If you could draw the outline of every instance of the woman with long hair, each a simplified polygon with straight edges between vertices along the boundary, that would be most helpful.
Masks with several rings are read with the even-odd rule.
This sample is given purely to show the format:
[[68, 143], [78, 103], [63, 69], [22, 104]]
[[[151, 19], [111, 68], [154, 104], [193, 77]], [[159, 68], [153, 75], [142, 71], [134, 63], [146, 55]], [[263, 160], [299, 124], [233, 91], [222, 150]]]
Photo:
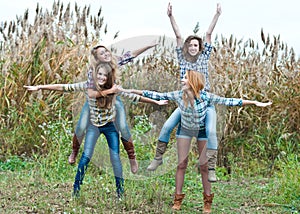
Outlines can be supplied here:
[[[113, 68], [117, 68], [126, 64], [142, 53], [150, 48], [154, 47], [158, 44], [154, 40], [152, 43], [139, 49], [132, 51], [127, 52], [121, 56], [117, 56], [113, 55], [109, 49], [102, 45], [95, 46], [91, 51], [90, 60], [90, 66], [88, 70], [88, 79], [87, 88], [94, 88], [94, 83], [92, 75], [92, 67], [102, 62], [110, 63]], [[130, 162], [131, 172], [136, 173], [138, 169], [138, 165], [135, 154], [133, 140], [131, 136], [130, 130], [126, 120], [126, 114], [125, 109], [123, 103], [118, 96], [115, 103], [116, 107], [116, 116], [115, 125], [117, 129], [121, 134], [121, 140], [126, 151]], [[69, 163], [74, 164], [87, 127], [89, 118], [89, 113], [88, 104], [86, 101], [82, 108], [79, 119], [77, 123], [73, 137], [72, 144], [72, 152], [69, 157]], [[102, 91], [98, 91], [97, 97], [106, 96], [109, 94], [114, 93], [114, 87]]]
[[180, 122], [176, 133], [178, 162], [175, 178], [175, 193], [173, 209], [178, 210], [180, 209], [182, 201], [185, 196], [182, 191], [184, 182], [184, 178], [188, 162], [188, 157], [192, 138], [196, 136], [199, 155], [200, 172], [202, 179], [204, 208], [203, 213], [210, 213], [211, 211], [212, 202], [214, 195], [211, 191], [211, 184], [208, 180], [208, 161], [206, 153], [207, 141], [206, 130], [206, 116], [210, 106], [214, 104], [219, 104], [228, 106], [232, 106], [255, 105], [259, 107], [263, 107], [271, 105], [271, 102], [264, 103], [252, 100], [245, 100], [241, 99], [220, 97], [214, 94], [205, 91], [205, 80], [201, 72], [188, 70], [181, 80], [182, 88], [181, 90], [172, 92], [162, 93], [144, 90], [144, 91], [132, 89], [121, 89], [124, 91], [138, 94], [152, 99], [161, 100], [171, 100], [176, 101], [180, 115]]
[[[93, 88], [89, 88], [87, 83], [83, 82], [71, 84], [59, 84], [30, 86], [23, 86], [31, 91], [44, 90], [52, 90], [68, 92], [84, 92], [86, 93], [89, 112], [88, 124], [87, 124], [85, 140], [84, 146], [84, 150], [80, 159], [73, 187], [73, 196], [79, 196], [80, 187], [83, 182], [84, 176], [88, 167], [88, 165], [92, 157], [97, 140], [101, 134], [105, 134], [109, 148], [110, 159], [115, 177], [117, 197], [121, 197], [124, 191], [124, 183], [122, 167], [119, 150], [119, 133], [116, 129], [114, 123], [116, 116], [116, 99], [119, 95], [138, 103], [138, 101], [163, 105], [168, 103], [165, 101], [158, 101], [130, 93], [120, 92], [120, 86], [115, 85], [116, 74], [117, 68], [112, 66], [111, 63], [101, 63], [91, 67], [91, 74], [94, 84]], [[98, 94], [103, 92], [113, 88], [114, 92], [106, 95], [98, 97]]]

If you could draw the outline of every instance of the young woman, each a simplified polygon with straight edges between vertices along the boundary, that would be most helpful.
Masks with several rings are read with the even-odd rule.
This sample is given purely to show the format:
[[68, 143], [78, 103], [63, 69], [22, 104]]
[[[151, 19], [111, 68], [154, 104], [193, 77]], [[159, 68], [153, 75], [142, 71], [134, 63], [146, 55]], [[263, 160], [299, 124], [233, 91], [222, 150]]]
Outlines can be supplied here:
[[[94, 88], [88, 88], [86, 82], [71, 84], [57, 84], [49, 85], [27, 86], [23, 86], [31, 91], [42, 90], [54, 90], [68, 92], [84, 91], [86, 93], [88, 102], [89, 115], [86, 134], [86, 138], [83, 152], [78, 167], [73, 187], [73, 196], [79, 196], [80, 185], [81, 185], [89, 163], [93, 155], [95, 145], [99, 136], [103, 133], [106, 137], [109, 148], [110, 158], [115, 178], [116, 186], [116, 191], [119, 198], [124, 193], [123, 182], [124, 184], [122, 166], [119, 153], [119, 134], [114, 125], [114, 121], [116, 114], [116, 108], [115, 104], [117, 95], [123, 96], [136, 102], [138, 101], [158, 104], [159, 105], [167, 104], [167, 101], [157, 101], [134, 94], [120, 92], [120, 87], [114, 84], [115, 80], [116, 68], [112, 67], [110, 63], [101, 63], [92, 69], [92, 76], [94, 83]], [[110, 88], [113, 92], [108, 95], [97, 98], [99, 92], [102, 92]]]
[[185, 195], [182, 191], [185, 173], [188, 163], [188, 157], [192, 138], [196, 136], [199, 155], [200, 171], [202, 179], [204, 207], [204, 213], [210, 213], [212, 202], [214, 195], [211, 191], [211, 184], [208, 180], [208, 162], [206, 154], [206, 146], [207, 138], [205, 128], [206, 130], [206, 119], [209, 108], [212, 104], [218, 104], [230, 106], [255, 105], [261, 107], [269, 106], [272, 103], [263, 103], [256, 101], [231, 98], [224, 98], [205, 91], [205, 81], [202, 74], [197, 71], [192, 71], [188, 70], [181, 80], [182, 86], [182, 90], [165, 93], [160, 93], [152, 91], [143, 91], [132, 89], [127, 90], [123, 88], [123, 91], [135, 93], [152, 99], [161, 100], [173, 100], [177, 102], [178, 106], [178, 110], [181, 115], [180, 124], [176, 133], [177, 143], [178, 163], [175, 178], [175, 195], [173, 209], [178, 210], [180, 209], [182, 201]]
[[[208, 92], [210, 91], [210, 86], [208, 68], [208, 62], [212, 50], [211, 41], [211, 36], [214, 28], [221, 13], [221, 6], [217, 3], [217, 10], [209, 27], [206, 33], [205, 41], [204, 45], [202, 39], [195, 35], [189, 36], [184, 43], [178, 27], [172, 13], [172, 6], [169, 2], [167, 13], [176, 37], [177, 46], [176, 49], [178, 59], [180, 67], [180, 78], [182, 79], [188, 69], [203, 73], [205, 77], [206, 83], [203, 89]], [[210, 182], [216, 182], [215, 168], [217, 157], [217, 153], [218, 145], [216, 131], [216, 112], [213, 104], [207, 107], [205, 124], [206, 130], [206, 134], [208, 138], [207, 152], [209, 169], [209, 174], [208, 178]], [[176, 127], [180, 120], [180, 113], [179, 109], [176, 109], [167, 120], [163, 126], [158, 139], [155, 158], [148, 167], [147, 170], [153, 171], [157, 169], [157, 167], [163, 163], [162, 158], [165, 152], [173, 129]]]
[[[124, 147], [128, 155], [130, 162], [131, 169], [132, 173], [136, 173], [138, 169], [138, 164], [136, 160], [133, 142], [130, 131], [129, 127], [126, 121], [126, 114], [123, 103], [118, 96], [116, 102], [116, 118], [115, 125], [117, 129], [121, 134], [121, 139]], [[126, 64], [145, 51], [157, 45], [157, 44], [154, 40], [152, 43], [146, 46], [136, 50], [132, 52], [126, 52], [122, 57], [113, 56], [109, 50], [104, 46], [100, 45], [93, 48], [91, 52], [91, 63], [95, 63], [104, 62], [111, 63], [112, 66], [121, 66]], [[86, 128], [87, 128], [89, 115], [88, 103], [86, 101], [80, 113], [80, 118], [76, 126], [74, 136], [73, 135], [72, 152], [69, 158], [69, 163], [74, 164], [79, 151], [80, 146], [82, 142]], [[88, 74], [88, 87], [93, 89], [94, 85], [93, 79], [91, 73], [92, 69], [89, 69]], [[113, 87], [112, 89], [106, 90], [98, 94], [98, 96], [105, 96], [109, 94], [114, 92]]]

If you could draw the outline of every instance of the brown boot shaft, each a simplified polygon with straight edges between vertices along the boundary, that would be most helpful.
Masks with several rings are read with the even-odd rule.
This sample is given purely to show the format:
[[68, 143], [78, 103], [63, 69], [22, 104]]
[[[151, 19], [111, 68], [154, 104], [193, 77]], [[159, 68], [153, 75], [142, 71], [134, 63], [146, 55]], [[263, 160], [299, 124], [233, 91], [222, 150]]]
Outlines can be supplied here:
[[182, 202], [185, 196], [185, 194], [175, 194], [174, 200], [174, 204], [172, 208], [172, 209], [176, 210], [180, 210]]
[[76, 160], [76, 158], [78, 154], [81, 142], [81, 139], [78, 139], [78, 136], [77, 138], [76, 134], [73, 135], [72, 146], [72, 152], [70, 156], [69, 155], [69, 160], [68, 160], [70, 164], [74, 164]]
[[211, 209], [214, 196], [214, 195], [212, 192], [210, 196], [206, 195], [203, 191], [203, 200], [204, 202], [203, 213], [207, 214], [211, 213]]
[[124, 148], [126, 151], [129, 159], [135, 159], [136, 155], [135, 157], [135, 152], [133, 142], [129, 141], [125, 141], [123, 138], [122, 141]]

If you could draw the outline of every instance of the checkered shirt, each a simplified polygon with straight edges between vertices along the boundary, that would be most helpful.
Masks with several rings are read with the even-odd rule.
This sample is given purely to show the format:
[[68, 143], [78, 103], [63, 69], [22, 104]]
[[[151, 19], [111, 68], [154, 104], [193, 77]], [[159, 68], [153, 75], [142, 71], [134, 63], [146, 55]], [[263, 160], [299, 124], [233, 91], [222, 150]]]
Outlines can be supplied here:
[[214, 104], [219, 104], [229, 106], [242, 106], [242, 99], [228, 98], [221, 97], [203, 90], [200, 93], [200, 99], [195, 98], [193, 106], [189, 103], [187, 107], [184, 105], [183, 96], [183, 90], [164, 93], [160, 93], [152, 91], [143, 90], [143, 96], [153, 99], [158, 100], [171, 100], [176, 101], [179, 108], [181, 112], [181, 124], [184, 128], [192, 130], [200, 130], [205, 128], [205, 118], [208, 106]]
[[183, 78], [186, 73], [186, 71], [191, 70], [197, 71], [203, 73], [205, 77], [205, 85], [204, 90], [206, 91], [210, 91], [210, 86], [208, 68], [208, 63], [212, 49], [212, 48], [211, 44], [205, 43], [204, 44], [204, 49], [200, 55], [195, 63], [189, 62], [184, 59], [182, 47], [178, 47], [176, 48], [177, 56], [179, 62], [180, 70], [180, 79], [184, 79]]

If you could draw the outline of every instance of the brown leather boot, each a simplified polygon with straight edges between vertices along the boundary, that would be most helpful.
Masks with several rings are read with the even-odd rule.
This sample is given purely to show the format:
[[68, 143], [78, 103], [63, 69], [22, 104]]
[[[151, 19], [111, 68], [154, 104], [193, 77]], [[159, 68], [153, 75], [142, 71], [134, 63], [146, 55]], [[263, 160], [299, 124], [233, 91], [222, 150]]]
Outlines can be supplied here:
[[133, 139], [129, 139], [129, 141], [124, 140], [126, 139], [121, 138], [121, 140], [127, 153], [130, 163], [131, 171], [133, 174], [137, 173], [138, 169], [138, 164], [136, 160], [135, 152], [134, 147], [132, 140]]
[[71, 163], [71, 165], [75, 163], [77, 155], [78, 155], [79, 150], [81, 142], [82, 141], [78, 139], [75, 133], [74, 134], [73, 138], [72, 143], [73, 141], [72, 147], [72, 151], [71, 156], [70, 154], [68, 161], [70, 165]]
[[167, 148], [167, 143], [159, 141], [157, 143], [156, 149], [156, 153], [154, 159], [147, 168], [147, 170], [151, 171], [155, 171], [163, 162], [162, 158]]
[[175, 194], [174, 200], [174, 204], [172, 208], [172, 209], [176, 210], [180, 210], [182, 202], [185, 196], [185, 194]]
[[210, 196], [206, 195], [203, 191], [203, 200], [204, 202], [203, 213], [207, 214], [211, 213], [211, 208], [214, 195], [212, 192]]

